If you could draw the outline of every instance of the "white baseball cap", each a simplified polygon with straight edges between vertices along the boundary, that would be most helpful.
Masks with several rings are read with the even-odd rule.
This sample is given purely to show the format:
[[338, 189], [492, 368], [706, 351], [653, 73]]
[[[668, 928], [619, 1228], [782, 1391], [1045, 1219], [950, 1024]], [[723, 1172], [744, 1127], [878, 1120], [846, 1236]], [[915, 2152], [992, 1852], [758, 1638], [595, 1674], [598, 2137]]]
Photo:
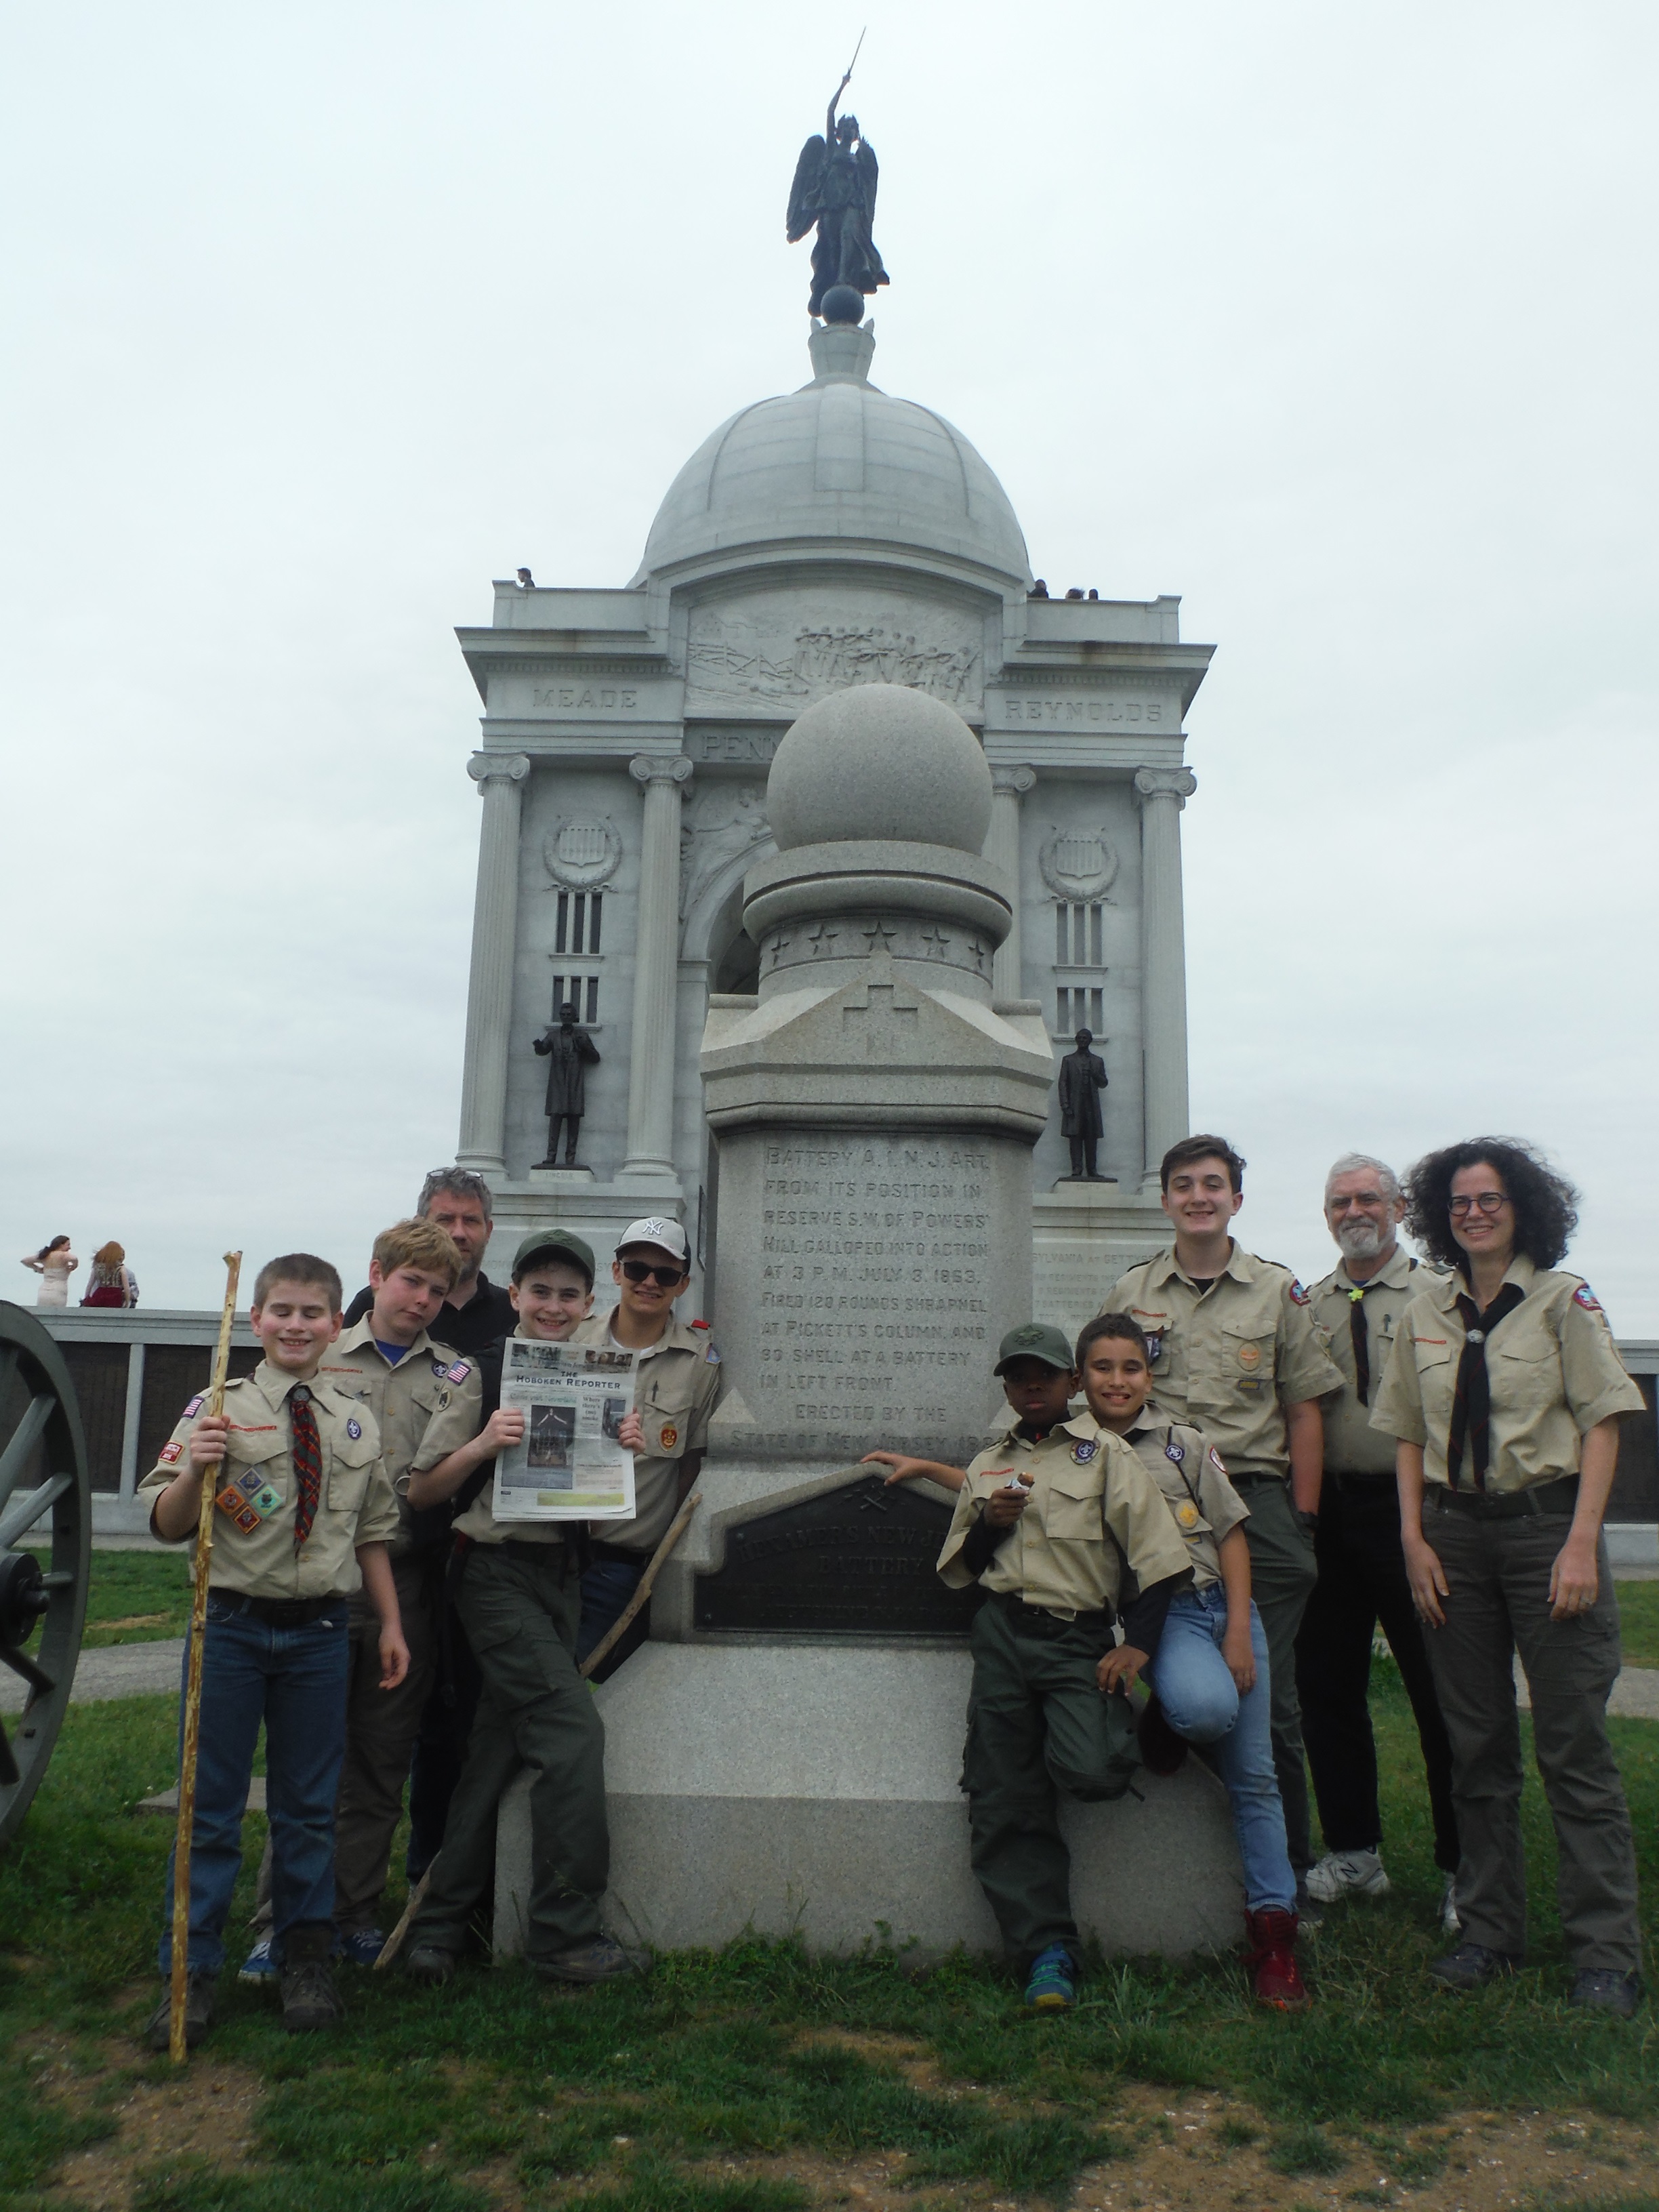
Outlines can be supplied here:
[[635, 1220], [628, 1226], [620, 1239], [617, 1249], [619, 1254], [629, 1247], [648, 1243], [665, 1250], [684, 1265], [689, 1265], [690, 1249], [687, 1237], [681, 1224], [669, 1217], [648, 1216]]

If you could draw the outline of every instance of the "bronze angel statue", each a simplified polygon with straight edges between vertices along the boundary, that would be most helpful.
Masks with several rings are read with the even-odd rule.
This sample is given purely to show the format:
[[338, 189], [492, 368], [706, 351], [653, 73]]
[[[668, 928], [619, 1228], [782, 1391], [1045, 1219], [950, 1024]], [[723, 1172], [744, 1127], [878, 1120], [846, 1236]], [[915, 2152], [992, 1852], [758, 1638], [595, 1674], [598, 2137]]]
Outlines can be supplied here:
[[787, 214], [787, 236], [793, 245], [817, 223], [809, 313], [823, 315], [826, 296], [839, 288], [848, 288], [860, 301], [833, 301], [832, 307], [846, 307], [846, 314], [831, 313], [831, 320], [857, 320], [863, 296], [890, 283], [872, 234], [879, 171], [873, 149], [862, 138], [856, 117], [849, 113], [837, 120], [836, 110], [851, 77], [850, 68], [829, 105], [824, 136], [813, 135], [805, 143], [798, 160]]

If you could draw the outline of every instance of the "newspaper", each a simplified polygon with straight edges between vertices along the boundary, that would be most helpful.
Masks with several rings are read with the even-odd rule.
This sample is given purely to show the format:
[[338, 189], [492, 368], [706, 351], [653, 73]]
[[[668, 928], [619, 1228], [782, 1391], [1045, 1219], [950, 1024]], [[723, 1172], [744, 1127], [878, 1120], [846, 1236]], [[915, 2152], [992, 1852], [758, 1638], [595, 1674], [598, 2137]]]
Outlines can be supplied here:
[[497, 1454], [493, 1513], [499, 1522], [632, 1517], [635, 1511], [633, 1454], [618, 1442], [620, 1428], [633, 1403], [636, 1356], [628, 1350], [514, 1337], [506, 1339], [501, 1396], [501, 1408], [524, 1412], [526, 1429], [520, 1444]]

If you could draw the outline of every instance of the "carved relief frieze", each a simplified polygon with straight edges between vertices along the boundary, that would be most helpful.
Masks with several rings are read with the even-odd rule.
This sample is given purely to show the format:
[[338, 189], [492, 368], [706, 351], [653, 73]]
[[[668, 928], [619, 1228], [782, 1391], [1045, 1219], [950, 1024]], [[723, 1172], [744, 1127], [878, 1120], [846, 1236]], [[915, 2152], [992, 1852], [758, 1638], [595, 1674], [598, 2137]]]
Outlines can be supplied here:
[[601, 887], [614, 875], [623, 855], [623, 841], [610, 817], [560, 817], [548, 832], [543, 845], [544, 863], [552, 881], [565, 890], [583, 890]]
[[1119, 872], [1120, 860], [1104, 830], [1089, 830], [1056, 827], [1039, 852], [1039, 869], [1044, 884], [1055, 899], [1064, 902], [1087, 902], [1104, 900]]
[[763, 843], [770, 836], [763, 787], [719, 783], [701, 791], [684, 811], [681, 835], [681, 919], [690, 914], [708, 884], [734, 860]]
[[704, 704], [740, 701], [793, 714], [815, 699], [856, 684], [881, 682], [917, 689], [961, 709], [978, 711], [981, 696], [982, 628], [970, 611], [895, 592], [832, 586], [758, 593], [742, 601], [700, 605], [690, 616], [686, 670], [689, 698]]

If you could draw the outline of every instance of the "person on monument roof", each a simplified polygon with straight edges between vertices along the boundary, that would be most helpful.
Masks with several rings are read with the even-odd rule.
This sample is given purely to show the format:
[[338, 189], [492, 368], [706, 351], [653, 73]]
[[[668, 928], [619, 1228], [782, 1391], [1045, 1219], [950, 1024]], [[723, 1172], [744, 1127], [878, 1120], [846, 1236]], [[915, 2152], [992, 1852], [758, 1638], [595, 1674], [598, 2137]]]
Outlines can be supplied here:
[[[1157, 1655], [1170, 1600], [1194, 1578], [1187, 1550], [1162, 1493], [1131, 1448], [1089, 1412], [1069, 1413], [1079, 1382], [1071, 1346], [1059, 1330], [1032, 1322], [1003, 1337], [995, 1369], [1013, 1416], [997, 1441], [967, 1468], [937, 1571], [952, 1589], [978, 1583], [988, 1595], [970, 1630], [974, 1671], [963, 1765], [974, 1870], [1025, 1979], [1025, 2003], [1036, 2011], [1063, 2009], [1075, 2003], [1082, 1952], [1069, 1892], [1069, 1856], [1057, 1822], [1058, 1792], [1092, 1803], [1123, 1796], [1140, 1761], [1127, 1690]], [[1139, 1592], [1122, 1608], [1123, 1642], [1114, 1644], [1122, 1564], [1135, 1576]]]
[[[482, 1677], [482, 1694], [427, 1893], [412, 1925], [407, 1970], [412, 1980], [436, 1987], [449, 1981], [465, 1948], [470, 1921], [494, 1878], [497, 1809], [503, 1792], [521, 1771], [529, 1771], [532, 1881], [526, 1947], [531, 1967], [550, 1982], [585, 1985], [636, 1972], [641, 1965], [603, 1928], [599, 1908], [608, 1881], [610, 1850], [604, 1783], [604, 1727], [575, 1657], [586, 1542], [582, 1523], [497, 1519], [493, 1484], [495, 1455], [523, 1440], [526, 1414], [501, 1406], [502, 1345], [479, 1356], [483, 1393], [478, 1408], [435, 1421], [406, 1481], [406, 1498], [417, 1512], [455, 1501], [459, 1572], [456, 1606]], [[571, 1341], [592, 1302], [593, 1254], [582, 1237], [550, 1227], [528, 1233], [515, 1255], [511, 1291], [520, 1338]], [[642, 1440], [636, 1413], [623, 1420], [619, 1440], [635, 1447]]]
[[[635, 1401], [643, 1427], [642, 1443], [635, 1447], [635, 1515], [632, 1520], [592, 1522], [592, 1559], [584, 1576], [579, 1661], [594, 1650], [631, 1601], [650, 1559], [700, 1472], [708, 1441], [708, 1424], [726, 1390], [725, 1368], [705, 1322], [682, 1323], [672, 1310], [690, 1282], [690, 1251], [684, 1226], [666, 1216], [646, 1216], [626, 1227], [611, 1266], [619, 1301], [609, 1313], [595, 1314], [577, 1330], [575, 1341], [598, 1346], [611, 1343], [641, 1355]], [[647, 1633], [643, 1613], [605, 1659], [597, 1680], [616, 1670]]]
[[[249, 1320], [264, 1355], [251, 1376], [227, 1383], [222, 1415], [208, 1413], [206, 1393], [193, 1395], [137, 1493], [149, 1500], [151, 1534], [165, 1544], [195, 1539], [204, 1480], [216, 1486], [217, 1508], [206, 1604], [196, 1804], [191, 1844], [186, 2043], [195, 2045], [210, 2029], [228, 1914], [241, 1862], [241, 1829], [258, 1729], [265, 1727], [274, 1918], [284, 2027], [301, 2031], [327, 2027], [343, 2011], [328, 1968], [333, 1936], [335, 1805], [345, 1741], [350, 1597], [361, 1583], [376, 1614], [379, 1691], [395, 1693], [410, 1665], [387, 1546], [398, 1529], [398, 1510], [373, 1413], [319, 1370], [340, 1328], [341, 1279], [327, 1261], [298, 1252], [266, 1263], [255, 1281]], [[163, 1994], [144, 2031], [150, 2049], [168, 2049], [171, 1916], [159, 1950]]]
[[1311, 1322], [1307, 1293], [1289, 1268], [1248, 1254], [1233, 1240], [1230, 1225], [1243, 1205], [1243, 1158], [1224, 1138], [1209, 1133], [1184, 1138], [1167, 1151], [1161, 1164], [1162, 1206], [1175, 1231], [1172, 1245], [1121, 1274], [1102, 1302], [1101, 1312], [1128, 1313], [1146, 1334], [1157, 1399], [1166, 1417], [1194, 1424], [1220, 1454], [1250, 1514], [1246, 1527], [1254, 1595], [1267, 1638], [1275, 1764], [1302, 1917], [1316, 1917], [1305, 1893], [1305, 1873], [1312, 1860], [1310, 1822], [1295, 1679], [1294, 1643], [1316, 1574], [1314, 1549], [1322, 1465], [1322, 1398], [1341, 1389], [1344, 1377], [1322, 1348]]
[[[369, 1272], [374, 1302], [369, 1312], [326, 1349], [319, 1370], [324, 1380], [366, 1405], [381, 1436], [383, 1468], [398, 1498], [398, 1525], [388, 1546], [410, 1664], [406, 1677], [390, 1695], [380, 1689], [373, 1612], [362, 1592], [351, 1600], [345, 1757], [335, 1812], [335, 1954], [349, 1965], [373, 1966], [385, 1941], [377, 1922], [416, 1735], [437, 1670], [444, 1563], [449, 1549], [448, 1520], [422, 1528], [402, 1492], [434, 1423], [445, 1417], [477, 1420], [481, 1391], [477, 1362], [458, 1356], [430, 1335], [463, 1265], [456, 1245], [432, 1219], [418, 1217], [395, 1224], [374, 1238]], [[276, 1970], [267, 1936], [253, 1946], [238, 1976], [245, 1984], [269, 1978]], [[268, 1929], [271, 1917], [268, 1867], [262, 1867], [256, 1925]]]

